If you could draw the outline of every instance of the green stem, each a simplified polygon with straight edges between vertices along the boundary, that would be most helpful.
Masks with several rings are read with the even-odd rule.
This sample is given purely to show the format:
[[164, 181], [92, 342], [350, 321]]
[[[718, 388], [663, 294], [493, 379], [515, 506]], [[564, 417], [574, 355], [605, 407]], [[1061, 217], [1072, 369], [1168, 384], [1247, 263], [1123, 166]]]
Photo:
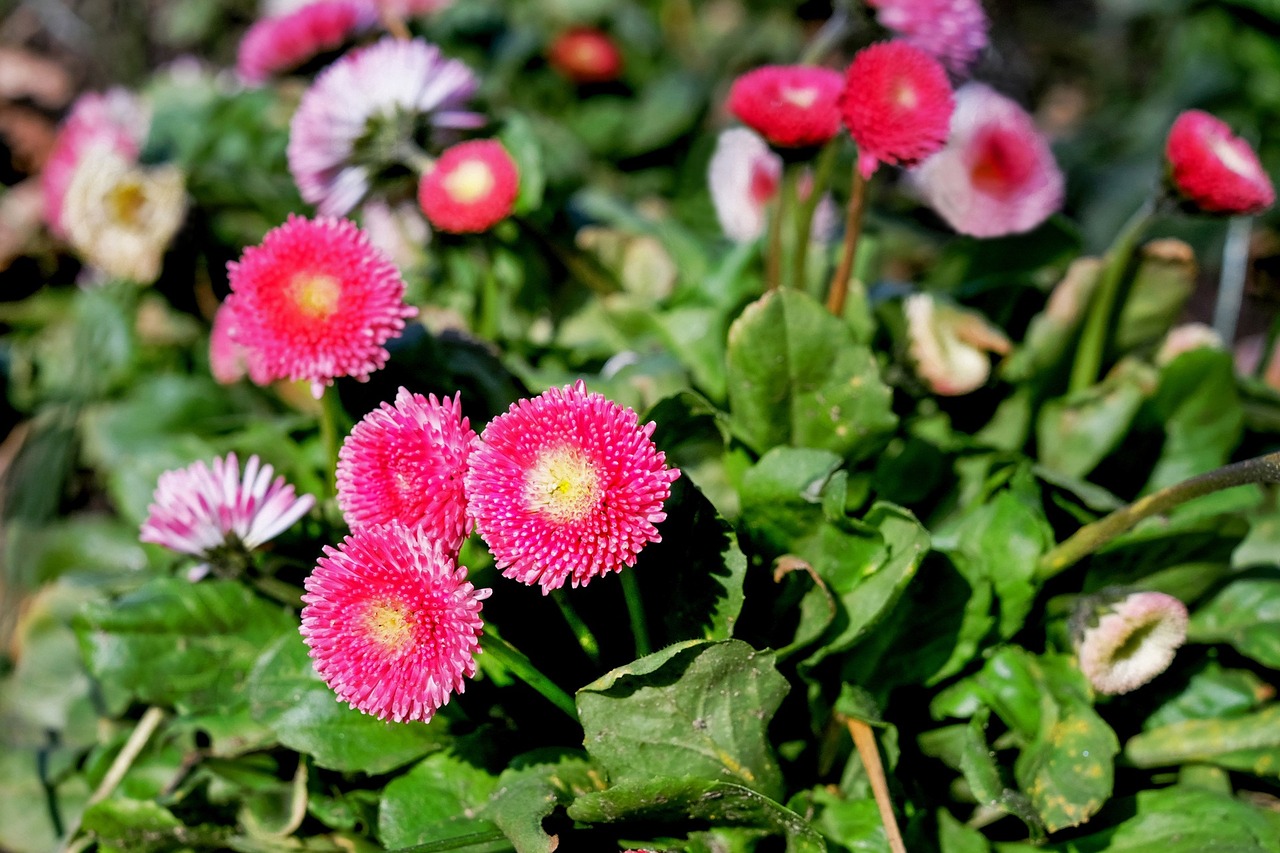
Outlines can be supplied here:
[[1272, 322], [1268, 329], [1260, 354], [1259, 359], [1253, 371], [1253, 377], [1258, 378], [1264, 378], [1275, 351], [1278, 339], [1280, 339], [1280, 316], [1277, 316]]
[[795, 252], [793, 259], [792, 286], [801, 289], [807, 289], [807, 262], [812, 224], [815, 212], [824, 191], [830, 181], [836, 159], [838, 148], [834, 140], [824, 147], [818, 157], [810, 193], [799, 203], [795, 220]]
[[852, 172], [850, 193], [846, 215], [845, 231], [840, 262], [830, 284], [827, 296], [827, 308], [835, 317], [842, 318], [848, 290], [849, 279], [853, 271], [857, 248], [861, 233], [868, 181], [862, 174], [855, 156]]
[[477, 319], [477, 332], [482, 339], [496, 343], [499, 330], [499, 304], [501, 297], [501, 288], [496, 275], [491, 257], [485, 251], [478, 265], [481, 269], [482, 283], [479, 299], [479, 315]]
[[1248, 484], [1265, 483], [1280, 483], [1280, 451], [1232, 464], [1157, 491], [1113, 512], [1107, 516], [1080, 529], [1041, 558], [1037, 568], [1037, 578], [1043, 582], [1055, 576], [1090, 554], [1095, 552], [1148, 517], [1164, 513], [1185, 502], [1224, 489]]
[[485, 653], [490, 655], [513, 675], [523, 681], [576, 722], [578, 721], [576, 706], [572, 698], [537, 669], [524, 654], [499, 636], [487, 623], [484, 627], [481, 645]]
[[551, 596], [559, 608], [569, 627], [577, 639], [581, 648], [593, 665], [598, 665], [600, 661], [600, 655], [598, 643], [594, 635], [586, 624], [576, 612], [563, 588], [552, 590]]
[[[787, 164], [782, 173], [782, 185], [771, 208], [768, 233], [768, 245], [766, 257], [766, 280], [768, 290], [778, 290], [781, 284], [783, 219], [788, 200], [788, 195], [794, 196], [795, 168]], [[788, 184], [793, 185], [789, 191]]]
[[634, 637], [637, 658], [646, 656], [652, 652], [652, 648], [639, 587], [633, 571], [628, 568], [623, 568], [620, 574], [626, 605]]
[[325, 480], [330, 496], [336, 495], [336, 470], [341, 442], [339, 435], [343, 432], [340, 423], [345, 421], [345, 414], [342, 410], [336, 387], [330, 386], [324, 389], [321, 399], [321, 410], [319, 422], [322, 443], [324, 448], [327, 471]]
[[1107, 255], [1107, 262], [1090, 304], [1073, 363], [1068, 392], [1070, 394], [1082, 391], [1097, 381], [1109, 341], [1119, 298], [1137, 244], [1155, 210], [1154, 200], [1148, 199], [1131, 217], [1116, 237]]

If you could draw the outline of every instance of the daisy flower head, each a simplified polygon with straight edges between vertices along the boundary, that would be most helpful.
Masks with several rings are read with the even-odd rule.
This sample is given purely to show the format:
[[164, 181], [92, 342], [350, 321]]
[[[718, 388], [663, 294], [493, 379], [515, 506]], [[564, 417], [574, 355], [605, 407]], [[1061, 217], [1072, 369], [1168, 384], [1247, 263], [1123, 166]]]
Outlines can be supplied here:
[[1188, 611], [1181, 601], [1167, 594], [1155, 592], [1136, 592], [1118, 598], [1108, 593], [1082, 600], [1072, 618], [1072, 628], [1080, 668], [1097, 692], [1103, 694], [1120, 694], [1130, 692], [1152, 680], [1170, 665], [1177, 649], [1185, 641], [1188, 624]]
[[419, 186], [419, 203], [430, 224], [441, 231], [453, 233], [478, 233], [488, 230], [511, 214], [519, 191], [519, 174], [515, 162], [502, 144], [496, 140], [482, 139], [460, 143], [445, 150], [428, 173], [424, 175]]
[[378, 9], [371, 0], [316, 0], [293, 9], [259, 19], [246, 32], [239, 45], [237, 59], [237, 72], [244, 81], [252, 85], [261, 84], [272, 76], [292, 71], [320, 54], [336, 50], [356, 35], [371, 28], [378, 21]]
[[564, 77], [577, 84], [604, 83], [616, 80], [622, 72], [623, 58], [615, 42], [605, 32], [593, 27], [580, 26], [568, 29], [557, 36], [548, 48], [547, 55], [549, 64]]
[[905, 41], [925, 51], [941, 61], [952, 71], [959, 74], [965, 73], [988, 44], [988, 20], [979, 0], [866, 0], [875, 9], [878, 22], [887, 29], [892, 30]]
[[896, 40], [874, 44], [858, 52], [847, 71], [846, 84], [839, 101], [844, 122], [859, 149], [859, 170], [868, 178], [880, 163], [912, 166], [940, 150], [947, 140], [954, 103], [952, 89], [945, 70], [940, 63], [926, 52], [905, 42]]
[[393, 522], [357, 529], [336, 548], [328, 546], [306, 582], [300, 628], [317, 672], [342, 701], [366, 714], [393, 721], [429, 721], [453, 694], [465, 691], [465, 679], [474, 676], [482, 628], [481, 603], [491, 590], [473, 588], [466, 571], [425, 531]]
[[1064, 179], [1044, 137], [1039, 133], [1031, 117], [1015, 102], [980, 83], [968, 83], [956, 92], [949, 138], [944, 148], [911, 172], [911, 181], [923, 198], [956, 232], [978, 237], [997, 237], [1031, 230], [1062, 206]]
[[838, 101], [844, 82], [839, 72], [819, 67], [795, 65], [783, 66], [759, 67], [738, 77], [729, 89], [728, 108], [733, 114], [773, 145], [783, 148], [806, 148], [824, 144], [836, 135], [840, 127]]
[[166, 471], [159, 477], [147, 517], [141, 528], [141, 541], [160, 545], [174, 551], [215, 561], [229, 551], [252, 550], [281, 534], [310, 510], [316, 501], [310, 494], [297, 496], [293, 487], [282, 477], [274, 477], [273, 466], [261, 463], [256, 455], [249, 457], [242, 474], [235, 453], [214, 459], [211, 465], [198, 461], [185, 468]]
[[402, 40], [389, 37], [367, 47], [350, 52], [321, 72], [304, 94], [291, 122], [287, 154], [290, 171], [304, 200], [317, 206], [320, 215], [337, 216], [351, 211], [368, 192], [372, 180], [382, 168], [401, 165], [398, 150], [407, 146], [440, 141], [441, 134], [482, 126], [484, 117], [463, 108], [479, 86], [478, 79], [464, 63], [445, 57], [439, 48], [420, 39]]
[[1203, 111], [1189, 110], [1178, 115], [1167, 138], [1166, 153], [1170, 179], [1177, 193], [1203, 212], [1234, 215], [1260, 213], [1275, 202], [1274, 186], [1250, 145], [1234, 134], [1224, 122]]
[[235, 321], [231, 329], [232, 340], [248, 349], [261, 379], [309, 380], [315, 398], [338, 377], [349, 376], [363, 382], [390, 357], [383, 344], [403, 331], [405, 320], [416, 315], [416, 309], [403, 303], [404, 283], [397, 269], [352, 221], [324, 217], [312, 220], [291, 215], [284, 224], [268, 232], [260, 246], [247, 248], [239, 261], [227, 264], [232, 293], [227, 299]]
[[652, 442], [653, 423], [640, 427], [636, 413], [586, 389], [581, 380], [570, 387], [553, 388], [536, 398], [521, 400], [491, 422], [482, 433], [465, 478], [468, 511], [505, 577], [541, 586], [544, 594], [565, 584], [584, 585], [596, 577], [634, 565], [638, 553], [648, 543], [662, 541], [655, 525], [666, 518], [662, 508], [680, 471], [666, 467], [665, 456]]
[[990, 352], [1002, 356], [1011, 352], [1012, 345], [1006, 336], [978, 313], [938, 300], [926, 293], [918, 293], [907, 296], [903, 308], [907, 323], [908, 352], [917, 374], [935, 394], [953, 396], [971, 393], [985, 384], [991, 373]]
[[437, 399], [435, 395], [425, 396], [400, 388], [393, 406], [385, 403], [365, 416], [353, 429], [341, 447], [337, 467], [337, 498], [345, 519], [352, 529], [398, 521], [411, 528], [421, 528], [449, 554], [457, 554], [469, 531], [463, 480], [476, 434], [461, 413], [460, 397]]

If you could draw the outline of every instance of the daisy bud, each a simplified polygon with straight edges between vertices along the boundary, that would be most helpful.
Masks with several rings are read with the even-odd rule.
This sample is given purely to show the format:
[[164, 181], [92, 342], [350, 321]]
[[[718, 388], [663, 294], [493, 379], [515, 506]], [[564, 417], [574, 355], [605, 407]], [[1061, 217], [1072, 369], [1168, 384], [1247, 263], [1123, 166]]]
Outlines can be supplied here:
[[835, 136], [841, 126], [837, 101], [844, 83], [838, 72], [823, 68], [798, 66], [765, 66], [743, 74], [732, 84], [728, 101], [729, 110], [771, 144], [781, 148], [805, 148], [822, 145]]
[[1011, 343], [1004, 334], [975, 312], [935, 300], [931, 295], [922, 293], [908, 296], [903, 305], [907, 323], [908, 352], [921, 379], [937, 394], [951, 396], [967, 394], [980, 388], [990, 376], [991, 365], [988, 353], [1007, 355], [1011, 349]]
[[1178, 647], [1185, 641], [1188, 622], [1187, 609], [1181, 601], [1167, 594], [1155, 592], [1139, 592], [1121, 596], [1106, 592], [1082, 600], [1071, 619], [1071, 628], [1080, 668], [1098, 693], [1107, 694], [1127, 693], [1147, 683], [1168, 668]]
[[1177, 193], [1203, 212], [1226, 214], [1256, 214], [1271, 206], [1275, 199], [1274, 187], [1249, 144], [1232, 133], [1226, 124], [1210, 114], [1197, 110], [1188, 110], [1177, 117], [1169, 133], [1166, 150], [1170, 179]]
[[446, 150], [422, 179], [419, 188], [419, 203], [430, 224], [441, 231], [456, 233], [476, 233], [488, 230], [511, 214], [519, 189], [519, 176], [516, 163], [497, 140], [474, 140], [456, 145]]
[[605, 83], [618, 79], [622, 71], [623, 58], [615, 42], [604, 32], [596, 28], [583, 26], [571, 28], [557, 36], [548, 49], [547, 56], [549, 64], [559, 73], [576, 84]]

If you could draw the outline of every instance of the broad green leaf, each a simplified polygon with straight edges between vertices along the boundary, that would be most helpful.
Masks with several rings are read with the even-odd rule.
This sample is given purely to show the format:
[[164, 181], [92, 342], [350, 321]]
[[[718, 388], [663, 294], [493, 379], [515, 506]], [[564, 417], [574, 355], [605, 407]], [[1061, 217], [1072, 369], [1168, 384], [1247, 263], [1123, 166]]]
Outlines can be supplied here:
[[747, 307], [730, 328], [728, 350], [728, 393], [735, 432], [759, 454], [779, 445], [824, 449], [853, 460], [869, 458], [881, 448], [898, 423], [891, 407], [891, 391], [883, 382], [871, 350], [854, 342], [852, 328], [829, 314], [822, 305], [801, 292], [784, 290], [771, 292]]
[[542, 155], [537, 136], [528, 118], [514, 110], [506, 113], [503, 118], [503, 125], [498, 137], [516, 164], [519, 176], [519, 188], [513, 211], [517, 214], [526, 214], [538, 208], [542, 203], [545, 186], [545, 177], [542, 166]]
[[1032, 837], [1043, 837], [1044, 827], [1041, 817], [1026, 794], [1009, 788], [1004, 782], [994, 753], [988, 743], [985, 731], [989, 717], [988, 711], [984, 708], [973, 716], [965, 730], [964, 742], [960, 758], [960, 768], [975, 798], [984, 806], [999, 809], [1022, 820]]
[[1219, 718], [1188, 720], [1152, 729], [1133, 736], [1125, 746], [1125, 756], [1138, 767], [1157, 767], [1195, 761], [1211, 763], [1264, 776], [1280, 776], [1280, 705], [1272, 705], [1254, 713], [1223, 719]]
[[697, 778], [658, 777], [632, 780], [611, 786], [602, 792], [579, 797], [568, 809], [569, 816], [579, 821], [597, 823], [640, 820], [676, 824], [709, 822], [713, 825], [759, 827], [786, 838], [788, 853], [823, 853], [827, 847], [809, 822], [784, 806], [752, 789], [734, 783]]
[[1191, 247], [1177, 240], [1155, 240], [1144, 245], [1138, 252], [1138, 266], [1116, 323], [1113, 347], [1117, 352], [1128, 352], [1141, 347], [1153, 345], [1160, 341], [1177, 320], [1195, 286], [1197, 273], [1195, 260]]
[[945, 809], [938, 809], [937, 814], [939, 832], [938, 843], [940, 853], [990, 853], [990, 844], [982, 833], [961, 823]]
[[817, 788], [812, 793], [812, 801], [819, 809], [814, 823], [818, 831], [830, 841], [847, 849], [861, 853], [889, 853], [890, 849], [883, 822], [875, 799], [844, 799], [838, 794], [826, 788]]
[[438, 718], [427, 724], [418, 722], [398, 723], [383, 721], [358, 711], [339, 701], [314, 671], [306, 646], [299, 635], [292, 633], [279, 639], [263, 651], [247, 681], [246, 690], [253, 716], [273, 732], [281, 744], [312, 756], [318, 766], [329, 769], [374, 774], [387, 772], [446, 745], [449, 739], [445, 720]]
[[213, 826], [187, 827], [168, 809], [152, 801], [117, 798], [101, 801], [85, 810], [81, 827], [88, 836], [95, 839], [101, 853], [161, 853], [186, 847], [219, 847], [232, 833], [231, 827]]
[[757, 651], [744, 642], [731, 640], [713, 643], [695, 642], [676, 645], [613, 671], [578, 691], [577, 702], [589, 756], [606, 770], [613, 784], [658, 776], [703, 778], [740, 784], [770, 796], [782, 791], [782, 779], [767, 734], [767, 727], [789, 686], [775, 668], [773, 653]]
[[1243, 434], [1244, 414], [1236, 388], [1234, 361], [1229, 353], [1205, 347], [1183, 354], [1165, 367], [1161, 375], [1159, 388], [1150, 402], [1153, 417], [1163, 425], [1165, 436], [1159, 459], [1143, 490], [1149, 493], [1216, 468], [1229, 461]]
[[1188, 626], [1188, 640], [1198, 643], [1226, 642], [1243, 654], [1273, 669], [1280, 669], [1280, 573], [1270, 571], [1233, 581], [1210, 600], [1195, 611]]
[[1148, 730], [1188, 720], [1232, 717], [1248, 712], [1264, 702], [1274, 694], [1274, 688], [1249, 670], [1224, 668], [1212, 662], [1191, 676], [1186, 687], [1155, 710], [1143, 723], [1143, 729]]
[[[744, 527], [755, 549], [774, 554], [806, 552], [803, 540], [819, 536], [826, 519], [822, 501], [829, 482], [842, 463], [840, 457], [828, 451], [802, 448], [777, 447], [768, 451], [743, 475], [741, 493]], [[816, 556], [810, 549], [809, 557]]]
[[603, 781], [590, 763], [577, 753], [566, 753], [541, 757], [534, 755], [509, 768], [498, 777], [496, 789], [488, 802], [477, 814], [480, 819], [497, 825], [520, 853], [551, 853], [559, 847], [559, 838], [543, 829], [543, 821], [558, 808], [579, 801], [583, 796], [604, 789]]
[[624, 131], [613, 143], [611, 154], [624, 157], [640, 155], [665, 146], [690, 129], [698, 119], [706, 94], [705, 84], [697, 77], [684, 71], [673, 71], [651, 81], [639, 94], [638, 100], [628, 105]]
[[494, 825], [477, 820], [476, 814], [493, 792], [498, 780], [488, 773], [446, 752], [439, 752], [431, 755], [388, 784], [382, 794], [378, 812], [378, 838], [387, 848], [398, 848], [492, 829]]
[[1074, 396], [1050, 400], [1043, 405], [1037, 422], [1036, 433], [1041, 463], [1045, 468], [1072, 477], [1085, 477], [1106, 457], [1120, 446], [1143, 402], [1155, 389], [1156, 382], [1153, 369], [1135, 360], [1121, 361], [1102, 382]]
[[[50, 795], [41, 782], [39, 771], [42, 750], [17, 748], [6, 740], [0, 752], [0, 848], [13, 853], [47, 853], [58, 848], [59, 838], [50, 813]], [[64, 824], [77, 819], [90, 794], [90, 787], [84, 776], [77, 773], [55, 788], [53, 801]]]

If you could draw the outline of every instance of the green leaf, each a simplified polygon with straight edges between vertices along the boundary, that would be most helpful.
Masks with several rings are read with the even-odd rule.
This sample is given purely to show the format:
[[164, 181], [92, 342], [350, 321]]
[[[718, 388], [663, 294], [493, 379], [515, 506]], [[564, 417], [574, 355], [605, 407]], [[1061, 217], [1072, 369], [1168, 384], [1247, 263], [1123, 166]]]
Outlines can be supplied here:
[[788, 853], [823, 853], [827, 846], [808, 821], [779, 803], [749, 788], [737, 784], [697, 778], [659, 778], [633, 780], [611, 786], [605, 791], [579, 797], [568, 809], [569, 816], [576, 820], [591, 823], [642, 821], [676, 824], [707, 821], [718, 826], [759, 827], [786, 838]]
[[525, 214], [535, 210], [541, 206], [546, 182], [542, 164], [543, 158], [536, 133], [529, 119], [519, 112], [509, 111], [503, 116], [504, 122], [498, 137], [516, 164], [519, 176], [518, 194], [512, 211], [517, 214]]
[[18, 749], [6, 739], [0, 753], [0, 848], [13, 853], [45, 853], [59, 848], [59, 838], [50, 811], [51, 804], [58, 808], [61, 820], [65, 825], [78, 816], [90, 794], [89, 784], [83, 775], [73, 775], [57, 787], [52, 803], [39, 775], [41, 757], [36, 749]]
[[850, 850], [868, 853], [887, 853], [890, 849], [883, 822], [875, 799], [844, 799], [837, 793], [825, 788], [817, 788], [812, 793], [812, 802], [819, 807], [817, 817], [813, 821], [818, 831], [830, 841]]
[[1212, 662], [1193, 675], [1184, 690], [1161, 705], [1143, 722], [1143, 729], [1148, 730], [1193, 719], [1225, 718], [1240, 715], [1254, 709], [1273, 695], [1274, 689], [1250, 670], [1226, 669]]
[[1139, 263], [1125, 302], [1116, 323], [1113, 349], [1118, 352], [1128, 352], [1140, 347], [1153, 345], [1160, 341], [1177, 320], [1195, 286], [1197, 271], [1191, 248], [1180, 241], [1151, 241], [1139, 250]]
[[293, 633], [279, 639], [264, 650], [248, 679], [246, 687], [252, 712], [257, 721], [271, 729], [281, 744], [312, 756], [317, 766], [347, 772], [384, 773], [447, 745], [449, 737], [445, 720], [437, 718], [429, 724], [417, 722], [395, 723], [380, 720], [342, 704], [314, 671], [305, 643], [299, 635]]
[[603, 789], [603, 783], [590, 763], [577, 753], [527, 756], [518, 766], [511, 766], [499, 776], [495, 792], [489, 801], [477, 814], [481, 819], [496, 824], [520, 853], [552, 853], [559, 845], [558, 837], [547, 833], [541, 822], [558, 808], [581, 800], [583, 796]]
[[497, 783], [494, 776], [446, 752], [438, 752], [427, 757], [403, 775], [390, 782], [383, 791], [378, 811], [378, 838], [386, 848], [397, 848], [489, 830], [494, 825], [477, 819], [476, 814], [486, 804]]
[[161, 853], [186, 847], [217, 847], [232, 834], [230, 828], [213, 826], [205, 827], [187, 827], [166, 808], [152, 801], [117, 798], [101, 801], [86, 810], [81, 824], [82, 830], [98, 842], [98, 849], [104, 853]]
[[989, 716], [985, 708], [973, 716], [965, 730], [964, 744], [960, 757], [960, 768], [974, 796], [979, 803], [990, 808], [995, 808], [1017, 817], [1024, 823], [1033, 838], [1043, 837], [1044, 827], [1041, 817], [1025, 793], [1009, 788], [1002, 778], [995, 754], [989, 746], [985, 732]]
[[577, 700], [587, 753], [608, 772], [612, 784], [658, 776], [703, 778], [740, 784], [768, 795], [781, 794], [782, 779], [767, 736], [768, 724], [788, 689], [788, 682], [775, 670], [773, 653], [757, 651], [742, 641], [730, 640], [716, 643], [694, 642], [674, 646], [614, 670], [578, 691]]
[[1041, 464], [1047, 469], [1072, 477], [1085, 477], [1106, 457], [1120, 446], [1143, 402], [1155, 389], [1154, 371], [1149, 366], [1133, 360], [1126, 360], [1117, 365], [1102, 382], [1073, 396], [1050, 400], [1043, 405], [1038, 419], [1036, 432]]
[[854, 461], [875, 455], [896, 427], [897, 419], [891, 408], [892, 392], [883, 382], [871, 350], [854, 342], [851, 327], [830, 315], [821, 304], [801, 292], [772, 291], [746, 308], [730, 328], [727, 358], [729, 403], [735, 432], [759, 454], [779, 445], [824, 449]]
[[955, 818], [946, 809], [938, 809], [937, 816], [939, 830], [938, 843], [940, 853], [990, 853], [991, 846], [981, 832], [962, 823]]
[[1244, 413], [1237, 390], [1234, 362], [1230, 353], [1206, 348], [1201, 348], [1183, 354], [1165, 367], [1161, 375], [1159, 388], [1150, 402], [1153, 417], [1164, 426], [1165, 438], [1159, 459], [1144, 488], [1149, 493], [1207, 472], [1228, 462], [1243, 433]]
[[1188, 627], [1188, 640], [1197, 643], [1226, 642], [1243, 654], [1273, 669], [1280, 669], [1280, 573], [1270, 571], [1233, 581], [1194, 612]]
[[1125, 756], [1138, 767], [1157, 767], [1195, 761], [1211, 763], [1264, 776], [1280, 776], [1280, 705], [1271, 705], [1255, 713], [1224, 719], [1220, 718], [1189, 720], [1152, 729], [1133, 736], [1125, 746]]
[[686, 72], [674, 71], [652, 81], [642, 89], [637, 100], [627, 113], [624, 131], [616, 141], [614, 156], [630, 157], [646, 153], [667, 145], [692, 128], [699, 118], [706, 95], [705, 84], [698, 78]]

